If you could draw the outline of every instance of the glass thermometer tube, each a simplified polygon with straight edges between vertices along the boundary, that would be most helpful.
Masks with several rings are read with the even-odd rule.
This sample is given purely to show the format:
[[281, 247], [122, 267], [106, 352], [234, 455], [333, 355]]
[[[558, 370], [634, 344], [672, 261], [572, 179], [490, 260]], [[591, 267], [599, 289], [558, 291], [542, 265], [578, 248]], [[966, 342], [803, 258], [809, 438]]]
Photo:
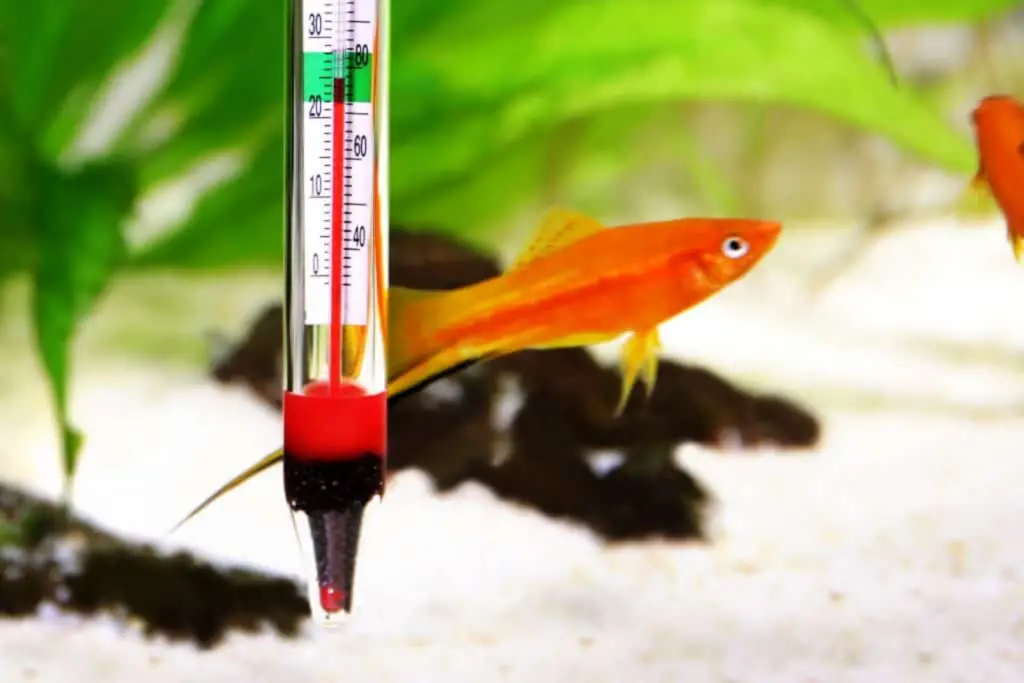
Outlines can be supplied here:
[[382, 318], [386, 274], [380, 254], [386, 252], [386, 224], [380, 223], [379, 209], [388, 203], [379, 194], [380, 179], [387, 177], [376, 146], [377, 131], [386, 121], [375, 114], [375, 102], [379, 84], [377, 0], [290, 0], [288, 205], [285, 314], [284, 479], [286, 498], [296, 517], [305, 558], [312, 564], [310, 586], [313, 615], [326, 624], [351, 610], [355, 562], [364, 508], [375, 495], [382, 495], [386, 461], [386, 369]]

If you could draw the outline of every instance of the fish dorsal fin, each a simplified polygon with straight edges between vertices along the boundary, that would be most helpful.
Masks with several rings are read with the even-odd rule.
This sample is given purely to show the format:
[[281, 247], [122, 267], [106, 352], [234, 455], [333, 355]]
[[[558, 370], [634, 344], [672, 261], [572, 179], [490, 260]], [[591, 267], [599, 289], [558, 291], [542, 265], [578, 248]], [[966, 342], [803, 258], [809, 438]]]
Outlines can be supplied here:
[[542, 256], [559, 250], [573, 243], [606, 229], [600, 222], [578, 211], [562, 209], [553, 209], [548, 213], [543, 221], [533, 234], [527, 245], [509, 267], [508, 270], [514, 270]]

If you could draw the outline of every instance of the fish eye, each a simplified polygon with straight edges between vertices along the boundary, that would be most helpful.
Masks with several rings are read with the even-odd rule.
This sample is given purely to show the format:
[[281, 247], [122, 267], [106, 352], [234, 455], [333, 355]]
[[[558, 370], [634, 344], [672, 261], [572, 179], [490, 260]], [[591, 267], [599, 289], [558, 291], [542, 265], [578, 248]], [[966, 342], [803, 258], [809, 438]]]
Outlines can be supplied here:
[[727, 257], [733, 259], [737, 259], [746, 255], [749, 249], [749, 245], [747, 241], [737, 236], [730, 236], [723, 241], [722, 246], [722, 253]]

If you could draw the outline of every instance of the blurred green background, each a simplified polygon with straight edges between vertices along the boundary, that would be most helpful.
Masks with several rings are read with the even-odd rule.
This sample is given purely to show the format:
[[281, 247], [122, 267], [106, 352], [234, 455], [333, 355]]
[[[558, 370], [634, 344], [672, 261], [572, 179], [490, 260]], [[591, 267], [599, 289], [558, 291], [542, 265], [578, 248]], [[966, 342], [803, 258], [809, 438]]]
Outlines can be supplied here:
[[[514, 3], [394, 0], [391, 69], [391, 214], [394, 223], [415, 228], [438, 228], [494, 250], [509, 244], [550, 204], [572, 205], [610, 223], [650, 219], [672, 213], [769, 216], [795, 226], [865, 220], [893, 213], [952, 212], [976, 163], [968, 125], [970, 106], [990, 88], [1021, 93], [1021, 60], [1001, 55], [995, 35], [1020, 35], [1021, 2], [1013, 0], [860, 0], [859, 8], [884, 32], [900, 72], [894, 86], [867, 24], [848, 0], [524, 0]], [[69, 367], [76, 329], [114, 277], [173, 271], [194, 276], [225, 271], [279, 270], [282, 258], [285, 0], [51, 0], [0, 0], [0, 274], [5, 286], [27, 282], [34, 339], [62, 431], [64, 468], [72, 471], [80, 439], [67, 414]], [[914, 193], [914, 180], [935, 175], [949, 192]], [[23, 310], [7, 307], [5, 321]]]

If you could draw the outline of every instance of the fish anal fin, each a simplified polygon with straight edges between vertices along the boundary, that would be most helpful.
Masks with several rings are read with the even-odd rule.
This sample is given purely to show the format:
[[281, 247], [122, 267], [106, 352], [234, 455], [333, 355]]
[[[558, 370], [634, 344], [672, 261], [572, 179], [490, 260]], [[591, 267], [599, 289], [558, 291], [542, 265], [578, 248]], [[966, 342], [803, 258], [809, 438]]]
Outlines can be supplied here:
[[279, 462], [283, 459], [283, 449], [278, 449], [264, 457], [254, 464], [248, 467], [219, 488], [197, 506], [168, 532], [172, 534], [178, 529], [223, 496]]
[[652, 395], [657, 375], [659, 360], [659, 353], [662, 347], [660, 337], [656, 329], [650, 335], [647, 348], [647, 352], [641, 368], [640, 378], [644, 381], [648, 398]]
[[573, 243], [606, 229], [600, 222], [578, 211], [557, 208], [549, 211], [540, 225], [534, 232], [524, 248], [509, 267], [508, 270], [514, 270], [544, 255], [555, 252]]
[[627, 403], [638, 376], [642, 378], [647, 386], [648, 397], [652, 391], [656, 375], [658, 359], [658, 352], [661, 347], [660, 338], [656, 327], [648, 330], [636, 331], [627, 339], [622, 349], [621, 360], [622, 385], [620, 399], [614, 413], [615, 418], [621, 415]]

